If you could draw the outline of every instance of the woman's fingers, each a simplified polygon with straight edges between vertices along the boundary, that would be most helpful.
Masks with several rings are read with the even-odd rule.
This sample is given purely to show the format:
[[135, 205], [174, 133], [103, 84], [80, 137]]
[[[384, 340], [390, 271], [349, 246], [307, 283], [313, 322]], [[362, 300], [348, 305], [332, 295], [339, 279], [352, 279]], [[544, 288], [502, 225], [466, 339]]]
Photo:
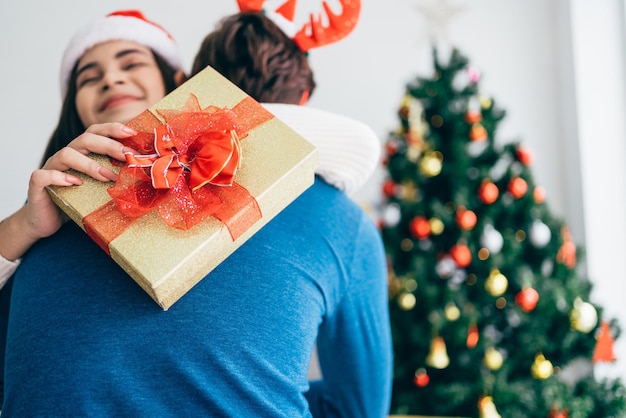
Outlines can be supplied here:
[[39, 169], [34, 171], [31, 175], [29, 187], [29, 190], [39, 190], [51, 185], [63, 186], [80, 185], [82, 184], [82, 179], [65, 172], [54, 170]]
[[[63, 172], [70, 169], [86, 174], [98, 180], [106, 182], [109, 181], [115, 181], [117, 177], [116, 173], [100, 164], [86, 155], [72, 147], [65, 147], [49, 158], [42, 168], [47, 171], [54, 172]], [[66, 176], [65, 181], [75, 185], [72, 175], [65, 173], [60, 173]], [[54, 178], [58, 181], [64, 181], [59, 178]], [[120, 147], [122, 146], [118, 143]], [[93, 152], [98, 152], [94, 150]]]
[[[86, 155], [92, 153], [105, 155], [121, 161], [125, 161], [124, 152], [134, 152], [129, 148], [124, 146], [116, 140], [130, 137], [137, 134], [136, 131], [120, 123], [105, 123], [90, 126], [84, 133], [80, 135], [48, 159], [42, 168], [47, 170], [64, 172], [70, 168], [86, 174], [100, 181], [113, 181], [117, 180], [117, 174], [108, 168], [101, 165]], [[74, 185], [77, 178], [72, 179], [68, 177], [67, 182]]]
[[136, 131], [120, 123], [105, 123], [103, 124], [96, 124], [91, 126], [82, 134], [69, 143], [68, 147], [72, 148], [83, 154], [95, 153], [109, 156], [124, 162], [124, 152], [129, 150], [115, 139], [124, 139], [136, 135]]

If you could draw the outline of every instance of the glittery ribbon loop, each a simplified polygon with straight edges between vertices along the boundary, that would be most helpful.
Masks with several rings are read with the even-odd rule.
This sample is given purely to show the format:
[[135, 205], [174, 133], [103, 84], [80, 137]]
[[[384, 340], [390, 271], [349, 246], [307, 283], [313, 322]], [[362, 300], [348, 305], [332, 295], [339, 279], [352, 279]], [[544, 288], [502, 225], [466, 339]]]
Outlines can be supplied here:
[[[237, 133], [233, 129], [229, 132], [219, 131], [201, 132], [185, 153], [179, 152], [177, 144], [183, 143], [178, 137], [170, 123], [154, 128], [154, 147], [157, 153], [145, 155], [125, 153], [126, 160], [129, 168], [142, 168], [149, 169], [152, 186], [156, 189], [168, 189], [172, 187], [179, 176], [188, 174], [188, 183], [193, 192], [207, 184], [231, 186], [237, 169], [240, 163], [241, 150]], [[184, 126], [189, 126], [190, 119], [195, 119], [188, 115], [181, 115]]]
[[[191, 94], [187, 103], [181, 110], [157, 110], [166, 122], [161, 122], [147, 111], [131, 124], [138, 131], [138, 135], [122, 141], [125, 145], [145, 154], [126, 153], [127, 165], [121, 168], [115, 185], [108, 189], [118, 211], [126, 217], [136, 218], [154, 209], [158, 210], [160, 216], [167, 225], [184, 230], [190, 228], [208, 216], [213, 215], [226, 225], [234, 239], [245, 231], [246, 226], [242, 227], [241, 218], [249, 225], [261, 217], [257, 203], [247, 190], [234, 182], [234, 177], [240, 164], [241, 152], [239, 140], [247, 136], [247, 130], [259, 123], [240, 117], [232, 110], [211, 106], [201, 109], [195, 96]], [[243, 208], [245, 216], [232, 217], [223, 205]]]

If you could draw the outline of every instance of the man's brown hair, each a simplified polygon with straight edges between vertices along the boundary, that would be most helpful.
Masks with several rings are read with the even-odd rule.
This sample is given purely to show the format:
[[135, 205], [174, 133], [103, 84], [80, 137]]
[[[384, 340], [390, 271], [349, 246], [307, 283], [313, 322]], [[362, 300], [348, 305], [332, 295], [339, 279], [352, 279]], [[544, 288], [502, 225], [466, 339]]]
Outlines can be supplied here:
[[299, 104], [302, 98], [311, 95], [315, 87], [315, 81], [306, 54], [275, 24], [263, 14], [256, 12], [242, 12], [223, 19], [215, 30], [206, 36], [195, 58], [192, 69], [192, 76], [209, 65], [215, 69], [259, 102]]

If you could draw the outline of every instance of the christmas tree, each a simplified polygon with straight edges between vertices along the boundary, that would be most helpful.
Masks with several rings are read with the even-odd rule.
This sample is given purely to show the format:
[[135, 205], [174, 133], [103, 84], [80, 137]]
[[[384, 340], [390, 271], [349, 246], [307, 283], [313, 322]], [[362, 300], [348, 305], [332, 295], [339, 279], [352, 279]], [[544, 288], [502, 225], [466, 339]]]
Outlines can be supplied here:
[[592, 362], [613, 361], [612, 344], [621, 331], [616, 320], [602, 317], [602, 308], [590, 301], [591, 282], [578, 271], [581, 249], [576, 246], [564, 221], [550, 212], [543, 189], [536, 185], [530, 169], [532, 153], [517, 141], [500, 146], [494, 141], [496, 129], [506, 113], [479, 91], [480, 73], [468, 65], [468, 59], [455, 49], [443, 63], [434, 48], [434, 76], [410, 82], [399, 112], [400, 128], [390, 134], [386, 144], [381, 230], [389, 261], [389, 302], [394, 348], [394, 382], [391, 413], [491, 418], [500, 417], [626, 417], [626, 391], [620, 379], [597, 379], [593, 373]]

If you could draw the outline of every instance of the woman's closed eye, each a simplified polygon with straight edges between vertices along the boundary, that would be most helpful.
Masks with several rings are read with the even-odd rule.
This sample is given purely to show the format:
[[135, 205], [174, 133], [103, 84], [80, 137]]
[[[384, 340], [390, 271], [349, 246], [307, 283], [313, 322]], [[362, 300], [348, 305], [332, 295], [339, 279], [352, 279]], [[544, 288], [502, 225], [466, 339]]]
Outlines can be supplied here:
[[130, 63], [129, 63], [122, 66], [122, 69], [126, 71], [128, 71], [148, 65], [148, 63], [143, 61], [135, 61]]
[[86, 67], [81, 69], [79, 74], [77, 78], [77, 83], [78, 89], [88, 84], [96, 82], [100, 80], [103, 75], [101, 70], [96, 67]]

